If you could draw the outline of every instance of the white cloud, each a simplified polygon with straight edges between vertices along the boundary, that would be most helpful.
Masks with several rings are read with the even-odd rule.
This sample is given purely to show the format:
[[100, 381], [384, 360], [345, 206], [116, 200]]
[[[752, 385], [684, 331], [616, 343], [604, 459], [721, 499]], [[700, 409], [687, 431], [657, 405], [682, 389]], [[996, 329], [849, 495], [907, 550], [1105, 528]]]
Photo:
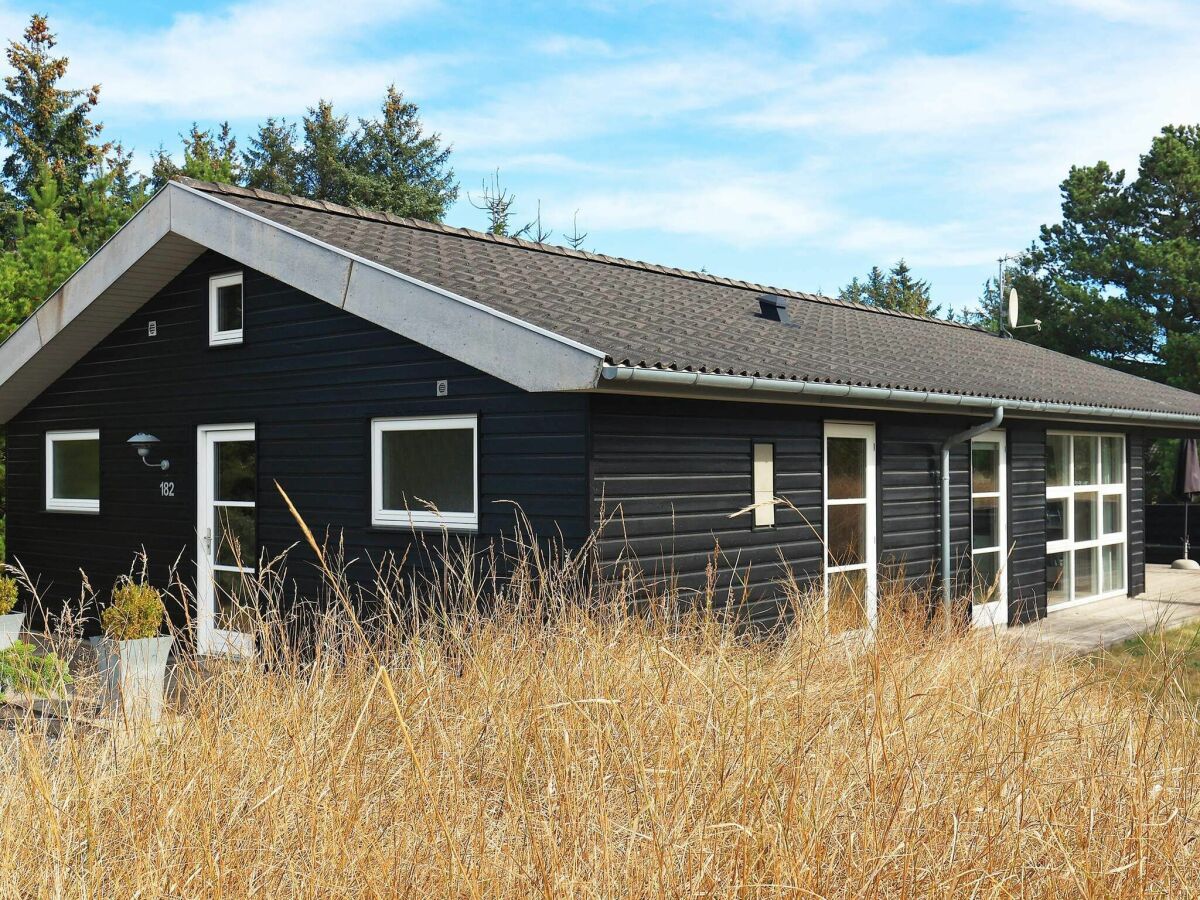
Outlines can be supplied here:
[[548, 148], [556, 144], [577, 143], [597, 135], [625, 132], [657, 123], [683, 124], [680, 118], [748, 100], [759, 92], [776, 86], [783, 75], [765, 71], [762, 67], [718, 54], [702, 53], [606, 66], [504, 87], [476, 107], [432, 116], [435, 125], [462, 149]]
[[433, 6], [426, 0], [346, 0], [338, 3], [269, 1], [258, 3], [240, 3], [212, 13], [180, 13], [163, 29], [124, 28], [118, 31], [67, 18], [55, 19], [64, 46], [70, 46], [73, 68], [102, 83], [104, 108], [128, 116], [185, 113], [198, 119], [256, 117], [300, 112], [320, 97], [333, 99], [343, 108], [359, 109], [379, 102], [384, 87], [390, 82], [421, 92], [429, 83], [429, 73], [447, 61], [433, 54], [360, 55], [355, 49], [375, 28], [406, 19]]

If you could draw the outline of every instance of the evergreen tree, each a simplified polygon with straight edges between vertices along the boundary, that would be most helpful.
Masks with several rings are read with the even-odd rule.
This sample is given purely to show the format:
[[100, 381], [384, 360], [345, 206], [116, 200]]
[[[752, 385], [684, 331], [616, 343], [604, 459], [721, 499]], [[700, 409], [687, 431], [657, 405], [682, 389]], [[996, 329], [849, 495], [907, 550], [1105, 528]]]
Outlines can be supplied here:
[[259, 128], [255, 136], [250, 139], [249, 149], [242, 153], [242, 163], [246, 186], [286, 194], [300, 193], [302, 189], [302, 157], [297, 148], [297, 134], [295, 126], [287, 121], [268, 118]]
[[77, 198], [87, 180], [104, 161], [110, 146], [98, 142], [102, 126], [92, 121], [91, 114], [99, 99], [99, 84], [87, 90], [68, 90], [59, 86], [68, 69], [69, 59], [50, 55], [57, 41], [43, 16], [33, 14], [21, 40], [10, 41], [6, 56], [14, 73], [4, 78], [4, 91], [0, 96], [0, 136], [9, 152], [0, 170], [5, 190], [4, 236], [11, 241], [23, 206], [31, 202], [45, 169], [56, 180], [65, 215], [77, 214]]
[[202, 130], [194, 122], [189, 133], [180, 136], [183, 142], [183, 165], [177, 165], [161, 146], [156, 154], [152, 166], [151, 182], [156, 191], [178, 174], [200, 180], [238, 184], [241, 174], [241, 162], [236, 151], [236, 142], [229, 123], [224, 122], [214, 137], [212, 130]]
[[917, 315], [935, 316], [940, 313], [940, 306], [931, 306], [931, 288], [929, 282], [914, 278], [911, 269], [904, 259], [900, 259], [886, 275], [878, 266], [873, 267], [862, 282], [856, 276], [838, 292], [839, 299]]
[[453, 171], [448, 164], [451, 148], [442, 144], [440, 135], [424, 133], [417, 105], [406, 99], [392, 84], [387, 90], [379, 119], [359, 119], [360, 132], [351, 145], [350, 162], [358, 177], [356, 188], [358, 205], [430, 221], [440, 221], [458, 194]]
[[349, 162], [357, 153], [357, 135], [350, 129], [348, 117], [335, 115], [332, 104], [320, 99], [316, 106], [309, 109], [303, 120], [304, 145], [300, 157], [300, 193], [308, 197], [353, 206], [357, 194], [356, 175]]
[[76, 240], [73, 223], [64, 218], [63, 203], [57, 180], [48, 168], [43, 168], [39, 186], [30, 188], [30, 206], [20, 221], [16, 250], [0, 255], [0, 337], [8, 336], [54, 290], [64, 282], [85, 260], [87, 255]]
[[89, 254], [93, 253], [149, 199], [149, 180], [133, 171], [131, 155], [118, 143], [107, 160], [83, 186], [77, 199], [78, 217], [76, 230], [80, 246]]

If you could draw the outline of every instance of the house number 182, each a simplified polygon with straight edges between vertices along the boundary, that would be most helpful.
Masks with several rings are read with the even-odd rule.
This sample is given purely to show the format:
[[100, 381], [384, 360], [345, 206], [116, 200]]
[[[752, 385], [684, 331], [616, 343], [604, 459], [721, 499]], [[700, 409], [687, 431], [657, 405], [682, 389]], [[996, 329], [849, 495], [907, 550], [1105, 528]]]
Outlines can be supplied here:
[[175, 483], [172, 481], [162, 481], [160, 484], [161, 497], [175, 497]]

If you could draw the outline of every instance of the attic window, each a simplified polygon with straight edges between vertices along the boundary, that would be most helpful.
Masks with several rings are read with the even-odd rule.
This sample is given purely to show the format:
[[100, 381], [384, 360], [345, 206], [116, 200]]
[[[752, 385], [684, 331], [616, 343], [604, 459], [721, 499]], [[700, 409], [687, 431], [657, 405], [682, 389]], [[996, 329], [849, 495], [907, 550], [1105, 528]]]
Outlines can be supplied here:
[[209, 282], [209, 346], [218, 346], [243, 343], [243, 276], [241, 272], [212, 277]]

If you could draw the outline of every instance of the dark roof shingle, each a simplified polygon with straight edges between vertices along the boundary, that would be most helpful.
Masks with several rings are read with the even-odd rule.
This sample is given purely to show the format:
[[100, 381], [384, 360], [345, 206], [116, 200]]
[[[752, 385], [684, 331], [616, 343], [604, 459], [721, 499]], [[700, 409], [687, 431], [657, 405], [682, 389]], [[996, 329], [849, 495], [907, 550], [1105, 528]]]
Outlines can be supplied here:
[[[470, 299], [603, 352], [614, 364], [858, 385], [1158, 412], [1200, 414], [1200, 396], [957, 323], [872, 308], [816, 295], [588, 253], [267, 192], [181, 179], [189, 186], [350, 253]], [[764, 292], [789, 296], [790, 327], [759, 317], [758, 296]]]

